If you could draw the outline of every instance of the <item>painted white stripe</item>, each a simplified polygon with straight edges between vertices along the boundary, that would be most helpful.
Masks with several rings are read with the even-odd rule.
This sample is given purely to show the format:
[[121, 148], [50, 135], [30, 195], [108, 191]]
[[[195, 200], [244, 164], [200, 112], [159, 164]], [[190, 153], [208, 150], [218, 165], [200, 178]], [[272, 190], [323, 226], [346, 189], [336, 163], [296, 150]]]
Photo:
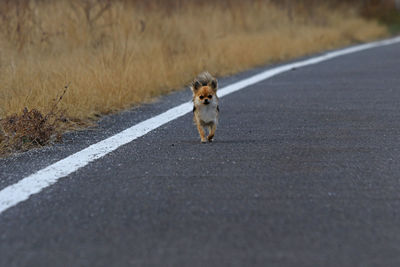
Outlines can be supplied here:
[[[149, 119], [135, 125], [117, 134], [90, 146], [55, 163], [33, 174], [22, 179], [18, 182], [5, 188], [0, 191], [0, 214], [11, 207], [21, 202], [26, 200], [32, 195], [38, 193], [45, 188], [57, 182], [57, 180], [68, 175], [85, 166], [89, 163], [115, 150], [119, 147], [132, 141], [161, 126], [186, 114], [192, 110], [192, 103], [187, 102]], [[361, 45], [360, 45], [328, 53], [302, 61], [284, 65], [268, 70], [220, 89], [218, 92], [219, 97], [225, 96], [249, 86], [292, 69], [307, 66], [328, 60], [333, 58], [368, 49], [392, 44], [400, 42], [400, 37], [390, 39]]]

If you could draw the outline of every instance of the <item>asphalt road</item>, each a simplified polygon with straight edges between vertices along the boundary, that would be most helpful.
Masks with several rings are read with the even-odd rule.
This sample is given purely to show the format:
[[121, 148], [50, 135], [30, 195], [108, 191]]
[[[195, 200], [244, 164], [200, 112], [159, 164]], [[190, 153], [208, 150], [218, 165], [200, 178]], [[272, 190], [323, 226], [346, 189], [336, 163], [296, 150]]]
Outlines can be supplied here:
[[[201, 145], [190, 113], [124, 146], [68, 176], [28, 200], [0, 214], [0, 266], [400, 266], [400, 44], [352, 54], [282, 74], [225, 97], [220, 102], [220, 124], [213, 143]], [[120, 115], [105, 118], [97, 129], [67, 135], [65, 143], [54, 147], [27, 153], [1, 160], [0, 189], [28, 174], [122, 128], [127, 124], [157, 114], [160, 110], [190, 98], [189, 90], [169, 95], [156, 102]], [[257, 69], [221, 81], [221, 86], [261, 70]]]

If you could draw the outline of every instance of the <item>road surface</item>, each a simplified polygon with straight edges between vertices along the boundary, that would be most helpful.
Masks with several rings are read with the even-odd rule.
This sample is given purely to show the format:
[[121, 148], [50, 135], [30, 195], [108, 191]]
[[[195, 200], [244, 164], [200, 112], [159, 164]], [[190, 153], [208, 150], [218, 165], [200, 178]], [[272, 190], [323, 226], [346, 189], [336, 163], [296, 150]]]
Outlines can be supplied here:
[[[220, 124], [213, 143], [201, 144], [190, 113], [173, 121], [87, 165], [37, 194], [0, 214], [0, 266], [375, 266], [400, 266], [400, 43], [347, 55], [314, 65], [296, 69], [268, 79], [220, 99]], [[190, 99], [190, 91], [186, 90], [166, 96], [157, 101], [121, 114], [104, 118], [99, 128], [66, 135], [66, 143], [0, 160], [0, 191], [23, 177], [125, 128]], [[220, 80], [221, 86], [240, 80], [264, 69], [260, 68]]]

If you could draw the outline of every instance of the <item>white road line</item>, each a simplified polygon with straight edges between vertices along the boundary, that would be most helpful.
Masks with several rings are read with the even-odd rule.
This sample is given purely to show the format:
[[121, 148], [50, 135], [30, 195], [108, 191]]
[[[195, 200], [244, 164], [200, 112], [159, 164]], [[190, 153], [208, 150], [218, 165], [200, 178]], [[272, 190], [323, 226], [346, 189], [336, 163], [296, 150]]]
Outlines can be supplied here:
[[[192, 103], [188, 102], [182, 104], [154, 117], [139, 123], [117, 134], [90, 146], [55, 163], [33, 174], [22, 179], [18, 182], [5, 188], [0, 191], [0, 214], [11, 207], [21, 202], [26, 200], [32, 195], [38, 193], [45, 188], [57, 182], [57, 180], [68, 175], [85, 166], [89, 163], [115, 150], [121, 146], [130, 142], [163, 125], [192, 111]], [[219, 97], [222, 97], [269, 78], [292, 69], [319, 63], [337, 57], [376, 47], [384, 46], [400, 42], [400, 37], [385, 40], [356, 46], [324, 54], [320, 56], [270, 69], [253, 76], [220, 89], [218, 92]]]

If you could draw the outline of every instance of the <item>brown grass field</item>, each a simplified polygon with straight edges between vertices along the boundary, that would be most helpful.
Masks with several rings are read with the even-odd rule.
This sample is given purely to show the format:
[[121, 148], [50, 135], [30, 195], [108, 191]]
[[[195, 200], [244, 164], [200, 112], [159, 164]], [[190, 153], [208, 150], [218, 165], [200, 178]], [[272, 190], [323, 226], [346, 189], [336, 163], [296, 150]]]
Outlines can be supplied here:
[[[24, 109], [36, 109], [44, 114], [53, 112], [54, 104], [67, 85], [68, 89], [56, 108], [63, 111], [63, 119], [71, 121], [86, 121], [101, 115], [127, 108], [149, 101], [162, 94], [183, 88], [199, 72], [207, 70], [218, 77], [234, 73], [253, 67], [286, 60], [316, 52], [384, 37], [388, 34], [386, 28], [374, 21], [362, 18], [355, 7], [345, 6], [334, 7], [315, 3], [311, 9], [305, 4], [278, 5], [270, 1], [207, 1], [201, 4], [197, 1], [122, 1], [85, 0], [33, 1], [4, 1], [0, 3], [0, 118], [5, 118]], [[0, 144], [8, 139], [0, 133]]]

